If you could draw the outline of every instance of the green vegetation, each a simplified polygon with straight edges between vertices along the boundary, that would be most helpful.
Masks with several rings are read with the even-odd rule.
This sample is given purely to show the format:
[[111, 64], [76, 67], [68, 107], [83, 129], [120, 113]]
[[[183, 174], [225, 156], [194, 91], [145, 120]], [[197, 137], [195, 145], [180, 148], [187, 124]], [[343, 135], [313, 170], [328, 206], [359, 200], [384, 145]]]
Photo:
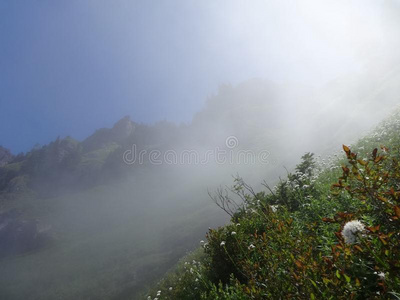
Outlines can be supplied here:
[[374, 132], [351, 147], [343, 146], [344, 155], [335, 155], [324, 160], [318, 160], [310, 153], [305, 154], [294, 173], [290, 173], [274, 187], [265, 186], [269, 192], [256, 192], [240, 178], [236, 178], [232, 190], [242, 201], [235, 201], [232, 195], [227, 195], [221, 190], [213, 197], [217, 204], [231, 215], [231, 222], [225, 226], [209, 230], [200, 250], [184, 258], [156, 287], [146, 293], [146, 299], [400, 299], [400, 112], [398, 111], [378, 127]]

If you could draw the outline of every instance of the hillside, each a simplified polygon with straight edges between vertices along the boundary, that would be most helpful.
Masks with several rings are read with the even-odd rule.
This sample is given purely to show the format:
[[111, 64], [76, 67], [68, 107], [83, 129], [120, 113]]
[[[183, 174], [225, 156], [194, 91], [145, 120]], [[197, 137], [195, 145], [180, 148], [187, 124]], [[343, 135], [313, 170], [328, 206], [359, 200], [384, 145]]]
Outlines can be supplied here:
[[[0, 297], [7, 299], [20, 299], [29, 296], [39, 299], [85, 299], [92, 297], [99, 299], [125, 299], [139, 294], [145, 287], [158, 279], [184, 255], [195, 248], [208, 228], [223, 225], [229, 220], [229, 216], [219, 209], [209, 197], [207, 192], [230, 184], [232, 174], [239, 174], [258, 190], [261, 186], [260, 177], [272, 186], [279, 176], [286, 176], [285, 167], [292, 171], [303, 152], [310, 151], [324, 155], [332, 151], [332, 147], [342, 142], [348, 143], [377, 123], [395, 102], [396, 76], [390, 84], [386, 81], [385, 89], [373, 95], [385, 98], [386, 104], [380, 107], [370, 106], [375, 99], [355, 105], [356, 112], [343, 109], [333, 112], [324, 108], [332, 97], [338, 107], [354, 101], [354, 95], [342, 94], [340, 99], [332, 92], [345, 87], [346, 82], [338, 82], [320, 91], [297, 85], [280, 85], [262, 80], [251, 80], [236, 86], [222, 86], [216, 95], [211, 96], [202, 111], [195, 115], [191, 123], [178, 125], [165, 121], [151, 125], [141, 124], [124, 117], [111, 128], [100, 129], [82, 141], [69, 137], [59, 137], [47, 145], [35, 147], [27, 153], [13, 155], [6, 150], [6, 161], [0, 169]], [[255, 158], [264, 150], [267, 161], [244, 161], [219, 163], [213, 155], [204, 163], [198, 162], [210, 151], [220, 150], [230, 155], [249, 153]], [[150, 160], [151, 151], [164, 155], [171, 152], [184, 160], [173, 163], [158, 163]], [[146, 154], [143, 161], [131, 162], [133, 147]], [[311, 99], [309, 108], [299, 105], [306, 99]], [[375, 86], [369, 85], [370, 90], [378, 90], [382, 82], [378, 81]], [[353, 89], [366, 88], [363, 82], [354, 84]], [[376, 116], [367, 123], [364, 118], [372, 115]], [[235, 142], [232, 148], [227, 139]], [[196, 157], [183, 156], [185, 152]]]
[[[322, 160], [309, 153], [305, 154], [293, 173], [289, 173], [274, 187], [265, 186], [265, 191], [256, 192], [240, 178], [236, 179], [229, 199], [218, 191], [214, 198], [231, 216], [231, 222], [224, 226], [209, 230], [199, 249], [186, 257], [156, 286], [147, 293], [146, 299], [400, 299], [400, 193], [399, 189], [400, 167], [400, 109], [393, 114], [366, 136], [350, 146], [343, 146], [343, 154], [335, 154]], [[232, 205], [236, 197], [241, 203], [237, 208]]]

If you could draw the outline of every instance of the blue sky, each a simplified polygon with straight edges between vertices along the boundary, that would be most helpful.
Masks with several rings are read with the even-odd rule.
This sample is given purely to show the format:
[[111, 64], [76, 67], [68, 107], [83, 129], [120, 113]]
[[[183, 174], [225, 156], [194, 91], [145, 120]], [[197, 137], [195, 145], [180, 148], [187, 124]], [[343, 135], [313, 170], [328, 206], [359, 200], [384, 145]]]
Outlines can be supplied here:
[[100, 127], [109, 127], [123, 116], [130, 115], [135, 122], [151, 123], [165, 119], [176, 122], [190, 122], [193, 114], [202, 108], [207, 98], [216, 92], [219, 85], [225, 83], [235, 84], [251, 78], [265, 78], [276, 82], [295, 81], [309, 85], [318, 86], [340, 75], [359, 70], [363, 62], [359, 52], [366, 45], [377, 45], [379, 36], [379, 17], [375, 6], [382, 1], [354, 1], [349, 4], [345, 1], [326, 1], [324, 5], [312, 0], [296, 1], [124, 1], [120, 0], [66, 1], [45, 0], [29, 1], [0, 1], [0, 144], [16, 152], [27, 151], [36, 143], [45, 144], [57, 137], [69, 135], [81, 140]]

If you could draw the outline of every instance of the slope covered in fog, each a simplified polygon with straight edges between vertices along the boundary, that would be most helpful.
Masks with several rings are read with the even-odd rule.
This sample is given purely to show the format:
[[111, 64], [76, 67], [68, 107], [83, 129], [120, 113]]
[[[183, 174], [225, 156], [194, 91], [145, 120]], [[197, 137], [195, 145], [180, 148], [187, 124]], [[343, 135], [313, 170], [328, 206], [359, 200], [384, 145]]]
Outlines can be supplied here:
[[[208, 197], [207, 190], [215, 190], [218, 186], [231, 184], [231, 176], [238, 173], [257, 188], [262, 179], [274, 184], [277, 177], [286, 173], [284, 166], [291, 170], [305, 151], [323, 154], [335, 152], [338, 144], [353, 141], [373, 126], [389, 112], [397, 102], [399, 75], [395, 68], [391, 73], [376, 73], [374, 80], [369, 76], [350, 77], [334, 81], [322, 89], [292, 84], [278, 84], [263, 80], [250, 80], [236, 86], [222, 85], [215, 95], [210, 96], [203, 110], [196, 114], [190, 124], [177, 125], [165, 121], [152, 125], [141, 124], [124, 117], [111, 128], [100, 129], [83, 141], [78, 141], [70, 137], [59, 138], [48, 145], [36, 147], [27, 153], [7, 158], [7, 162], [0, 170], [1, 223], [0, 236], [10, 247], [2, 247], [1, 274], [1, 294], [15, 300], [30, 294], [43, 299], [96, 297], [97, 299], [133, 295], [145, 285], [159, 277], [188, 250], [193, 249], [209, 227], [225, 224], [227, 218]], [[208, 150], [225, 150], [226, 155], [249, 151], [255, 158], [260, 151], [268, 153], [266, 161], [219, 163], [212, 154], [205, 163], [196, 162], [195, 158], [171, 164], [165, 162], [162, 155], [171, 150], [179, 157], [185, 150], [197, 154], [201, 160]], [[143, 163], [131, 161], [124, 155], [134, 147], [145, 154]], [[150, 161], [148, 155], [152, 150], [161, 153], [161, 164]], [[235, 143], [232, 148], [226, 141], [233, 136]]]
[[[264, 185], [264, 190], [257, 192], [242, 179], [236, 178], [231, 194], [217, 193], [215, 198], [231, 217], [231, 221], [224, 226], [210, 229], [198, 250], [186, 256], [156, 285], [142, 297], [168, 299], [278, 299], [371, 299], [396, 299], [400, 291], [399, 263], [400, 203], [399, 179], [400, 175], [399, 149], [400, 110], [398, 109], [373, 130], [350, 146], [342, 145], [343, 152], [321, 160], [310, 153], [303, 155], [294, 170], [278, 180], [275, 186]], [[237, 199], [243, 199], [243, 203], [236, 207], [232, 204]]]

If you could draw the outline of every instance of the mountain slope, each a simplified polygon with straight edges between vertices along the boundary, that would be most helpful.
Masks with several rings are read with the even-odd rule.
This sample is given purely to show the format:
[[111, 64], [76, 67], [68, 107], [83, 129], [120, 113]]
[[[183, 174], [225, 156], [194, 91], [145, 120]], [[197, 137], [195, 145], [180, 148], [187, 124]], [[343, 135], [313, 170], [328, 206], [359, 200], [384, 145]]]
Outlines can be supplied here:
[[[148, 292], [148, 299], [211, 299], [349, 299], [397, 299], [400, 294], [399, 265], [400, 251], [400, 193], [399, 188], [400, 166], [400, 109], [393, 114], [372, 132], [350, 147], [343, 145], [344, 155], [336, 156], [318, 162], [311, 154], [304, 155], [295, 170], [268, 192], [256, 193], [240, 179], [236, 181], [233, 196], [242, 196], [244, 202], [232, 216], [230, 224], [208, 231], [207, 240], [198, 251], [184, 258], [158, 285]], [[217, 195], [217, 199], [229, 206], [228, 198]]]
[[[34, 148], [28, 153], [16, 156], [0, 169], [0, 238], [4, 245], [14, 245], [0, 251], [0, 295], [7, 299], [20, 299], [29, 296], [39, 299], [85, 299], [92, 297], [99, 299], [119, 298], [125, 299], [135, 294], [160, 276], [188, 250], [194, 249], [208, 227], [224, 224], [228, 219], [209, 198], [207, 192], [230, 183], [231, 175], [239, 173], [251, 184], [259, 184], [261, 178], [272, 184], [285, 173], [284, 166], [293, 170], [298, 157], [306, 151], [321, 153], [332, 152], [332, 145], [351, 140], [378, 122], [378, 118], [362, 123], [366, 116], [376, 115], [383, 116], [394, 99], [388, 89], [375, 95], [388, 95], [386, 105], [379, 108], [362, 102], [357, 104], [357, 114], [343, 108], [351, 97], [339, 89], [345, 89], [345, 83], [338, 83], [321, 91], [295, 85], [278, 85], [262, 80], [252, 80], [235, 87], [226, 86], [210, 99], [204, 110], [195, 116], [192, 123], [179, 126], [164, 121], [154, 125], [138, 124], [125, 117], [109, 129], [101, 129], [83, 141], [78, 141], [70, 137], [59, 138], [47, 145]], [[196, 154], [201, 158], [210, 150], [216, 149], [235, 154], [248, 150], [255, 158], [260, 151], [268, 151], [267, 161], [262, 163], [219, 163], [212, 155], [203, 165], [190, 158], [182, 163], [158, 164], [150, 161], [148, 154], [153, 151], [162, 155], [171, 150], [179, 158], [185, 150]], [[124, 159], [126, 151], [132, 151], [134, 145], [146, 154], [145, 162], [132, 164]], [[338, 110], [325, 109], [334, 90], [343, 96], [338, 102], [332, 102]], [[235, 137], [238, 143], [231, 149], [227, 143], [227, 137]], [[380, 90], [380, 82], [368, 88], [371, 92]], [[397, 79], [384, 87], [392, 90]]]

